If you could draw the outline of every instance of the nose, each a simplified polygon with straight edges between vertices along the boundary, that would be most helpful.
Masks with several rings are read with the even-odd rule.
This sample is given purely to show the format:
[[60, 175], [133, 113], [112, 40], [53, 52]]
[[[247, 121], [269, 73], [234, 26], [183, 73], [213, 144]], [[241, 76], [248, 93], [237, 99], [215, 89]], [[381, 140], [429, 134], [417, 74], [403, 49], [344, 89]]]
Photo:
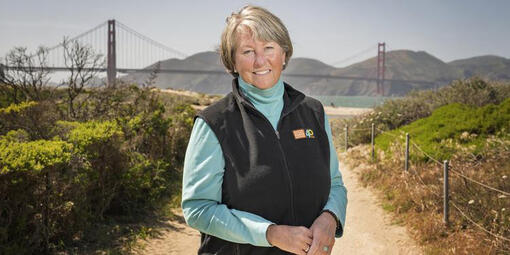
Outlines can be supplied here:
[[266, 62], [266, 56], [263, 55], [265, 54], [257, 53], [255, 57], [254, 68], [258, 68], [264, 66], [265, 66]]

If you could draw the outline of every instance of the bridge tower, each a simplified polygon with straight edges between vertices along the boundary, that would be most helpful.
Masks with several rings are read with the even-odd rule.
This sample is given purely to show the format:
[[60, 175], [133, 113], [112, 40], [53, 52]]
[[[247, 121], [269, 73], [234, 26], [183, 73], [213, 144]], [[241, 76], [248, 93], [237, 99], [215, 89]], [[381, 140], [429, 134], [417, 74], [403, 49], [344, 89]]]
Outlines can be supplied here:
[[108, 86], [112, 86], [111, 87], [115, 86], [116, 72], [117, 71], [116, 64], [116, 51], [115, 24], [115, 20], [108, 20], [108, 28], [107, 35], [108, 39], [107, 46], [108, 46], [107, 51], [107, 74]]
[[385, 76], [385, 44], [384, 42], [382, 43], [378, 43], [378, 47], [377, 68], [377, 93], [382, 96], [384, 96], [384, 87], [383, 87]]

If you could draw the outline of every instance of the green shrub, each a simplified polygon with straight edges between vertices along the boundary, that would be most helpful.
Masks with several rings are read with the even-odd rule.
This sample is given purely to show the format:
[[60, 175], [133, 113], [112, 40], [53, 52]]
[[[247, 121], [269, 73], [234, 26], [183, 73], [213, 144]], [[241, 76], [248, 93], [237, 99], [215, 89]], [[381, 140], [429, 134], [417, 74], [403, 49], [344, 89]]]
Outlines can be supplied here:
[[[510, 128], [510, 97], [498, 105], [489, 104], [482, 107], [475, 107], [456, 103], [438, 108], [429, 117], [418, 120], [410, 124], [377, 136], [375, 142], [377, 147], [388, 153], [391, 143], [395, 142], [402, 145], [405, 140], [404, 134], [409, 133], [411, 140], [421, 148], [428, 154], [439, 160], [450, 158], [454, 153], [462, 148], [469, 148], [470, 153], [478, 154], [483, 151], [487, 137], [494, 135], [503, 128], [507, 130]], [[426, 155], [418, 154], [421, 159], [426, 159]]]
[[166, 203], [179, 193], [184, 155], [193, 123], [195, 112], [190, 106], [171, 103], [163, 104], [155, 93], [148, 88], [142, 89], [132, 86], [123, 85], [116, 88], [103, 88], [91, 89], [77, 98], [76, 119], [67, 119], [67, 105], [57, 98], [52, 101], [25, 102], [0, 109], [0, 189], [0, 254], [24, 254], [60, 251], [93, 239], [94, 229], [105, 229], [97, 226], [117, 218], [134, 219]]
[[148, 156], [152, 159], [160, 159], [168, 155], [168, 151], [170, 150], [170, 143], [171, 139], [168, 134], [171, 123], [171, 119], [164, 116], [165, 110], [164, 106], [161, 103], [155, 106], [151, 112], [144, 112], [137, 115], [133, 118], [127, 121], [126, 127], [131, 133], [129, 138], [133, 140], [134, 143], [132, 143], [133, 149]]
[[50, 239], [63, 231], [72, 208], [73, 203], [69, 199], [68, 194], [69, 188], [65, 185], [57, 184], [58, 181], [65, 181], [62, 175], [70, 165], [73, 157], [72, 153], [73, 149], [72, 144], [62, 141], [49, 141], [45, 140], [27, 141], [27, 132], [22, 130], [8, 132], [6, 136], [0, 137], [0, 195], [0, 245], [5, 248], [6, 254], [15, 254], [36, 252], [46, 245]]
[[41, 101], [37, 102], [32, 101], [28, 102], [24, 102], [17, 104], [12, 104], [5, 108], [0, 108], [0, 135], [4, 135], [11, 130], [24, 129], [29, 135], [31, 140], [50, 139], [53, 135], [51, 131], [54, 126], [56, 121], [61, 117], [57, 105], [51, 101]]
[[11, 171], [30, 171], [39, 172], [46, 168], [52, 167], [56, 165], [68, 163], [71, 157], [72, 145], [64, 141], [50, 141], [42, 140], [27, 142], [13, 142], [6, 139], [0, 139], [0, 167], [0, 174], [4, 174]]
[[113, 121], [91, 121], [89, 122], [82, 123], [78, 123], [66, 124], [71, 126], [75, 126], [75, 128], [71, 130], [68, 136], [68, 141], [76, 145], [77, 149], [81, 152], [88, 153], [92, 156], [97, 157], [98, 151], [93, 150], [96, 148], [89, 148], [95, 145], [110, 145], [124, 135], [119, 125]]
[[22, 129], [17, 129], [19, 130], [12, 130], [8, 132], [1, 138], [6, 142], [26, 142], [30, 141], [30, 135], [26, 131]]
[[195, 110], [189, 105], [178, 105], [170, 110], [172, 111], [171, 118], [171, 126], [170, 130], [169, 135], [172, 139], [171, 144], [171, 149], [170, 154], [172, 158], [172, 162], [175, 162], [178, 167], [178, 169], [182, 169], [186, 149], [193, 125], [195, 113]]
[[0, 108], [0, 114], [4, 114], [5, 115], [15, 113], [21, 113], [25, 110], [34, 106], [37, 105], [37, 102], [31, 101], [27, 102], [23, 102], [19, 104], [12, 104], [7, 107], [3, 108]]
[[8, 105], [19, 103], [20, 101], [24, 101], [27, 100], [25, 93], [18, 89], [15, 90], [10, 86], [4, 83], [0, 83], [0, 108], [4, 108], [10, 106]]
[[121, 190], [123, 199], [114, 201], [118, 210], [131, 213], [135, 213], [145, 209], [160, 205], [163, 200], [180, 193], [181, 172], [184, 158], [184, 154], [192, 127], [195, 111], [188, 105], [178, 105], [167, 109], [160, 103], [151, 105], [152, 111], [146, 111], [123, 123], [123, 129], [129, 142], [126, 148], [130, 162], [129, 168], [125, 173], [123, 178], [125, 182]]
[[[391, 100], [386, 100], [382, 105], [375, 107], [373, 112], [349, 119], [344, 119], [333, 123], [334, 133], [341, 132], [346, 125], [351, 128], [366, 129], [370, 129], [373, 122], [377, 130], [392, 130], [408, 124], [414, 121], [430, 116], [435, 109], [445, 105], [457, 103], [478, 107], [490, 104], [498, 104], [510, 97], [510, 83], [506, 82], [491, 82], [485, 81], [479, 78], [474, 78], [460, 81], [455, 81], [448, 85], [436, 91], [414, 91], [402, 98]], [[370, 130], [350, 132], [349, 142], [353, 145], [370, 142]], [[338, 144], [343, 144], [344, 136], [337, 136], [336, 140]]]

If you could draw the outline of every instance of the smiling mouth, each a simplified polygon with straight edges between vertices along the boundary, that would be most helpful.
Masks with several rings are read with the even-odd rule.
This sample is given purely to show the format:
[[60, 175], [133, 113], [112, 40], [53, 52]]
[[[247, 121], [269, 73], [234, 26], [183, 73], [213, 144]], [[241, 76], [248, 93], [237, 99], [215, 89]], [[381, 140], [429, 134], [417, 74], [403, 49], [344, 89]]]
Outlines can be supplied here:
[[272, 71], [269, 69], [267, 70], [255, 72], [252, 72], [253, 74], [258, 75], [264, 75]]

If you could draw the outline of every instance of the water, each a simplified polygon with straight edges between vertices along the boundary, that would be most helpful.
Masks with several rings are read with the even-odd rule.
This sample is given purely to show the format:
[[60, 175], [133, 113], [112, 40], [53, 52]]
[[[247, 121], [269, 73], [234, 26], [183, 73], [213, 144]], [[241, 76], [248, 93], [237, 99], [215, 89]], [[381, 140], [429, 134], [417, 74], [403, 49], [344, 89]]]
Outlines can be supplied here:
[[312, 95], [310, 96], [322, 102], [324, 106], [329, 106], [333, 103], [334, 106], [339, 107], [345, 107], [366, 108], [372, 108], [381, 104], [386, 100], [391, 99], [396, 99], [396, 97], [383, 97], [361, 96], [316, 96]]

